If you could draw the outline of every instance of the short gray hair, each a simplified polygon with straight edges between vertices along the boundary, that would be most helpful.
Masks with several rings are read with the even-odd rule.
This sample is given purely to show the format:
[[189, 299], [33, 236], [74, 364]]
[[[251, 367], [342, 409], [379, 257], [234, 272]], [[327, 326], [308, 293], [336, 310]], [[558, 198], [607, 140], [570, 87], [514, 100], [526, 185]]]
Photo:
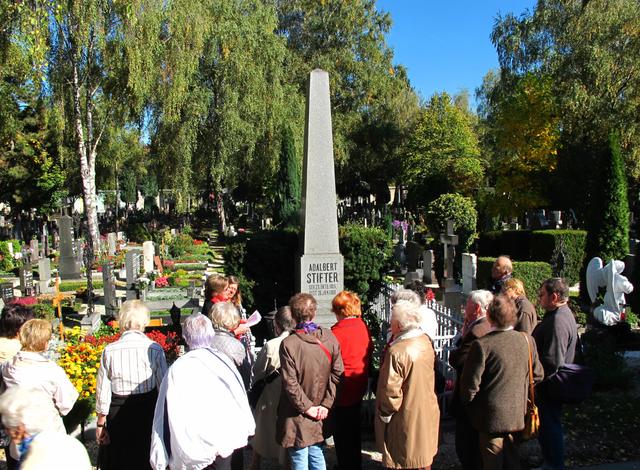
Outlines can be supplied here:
[[209, 315], [214, 328], [221, 329], [225, 329], [230, 331], [236, 328], [241, 320], [236, 306], [229, 302], [219, 302], [214, 304], [212, 309], [210, 311]]
[[395, 319], [398, 323], [401, 331], [415, 328], [419, 328], [423, 320], [422, 313], [419, 305], [407, 300], [398, 300], [394, 305], [392, 311], [392, 319]]
[[143, 331], [150, 322], [150, 312], [148, 307], [140, 300], [130, 300], [124, 302], [121, 307], [117, 317], [120, 329], [124, 331], [133, 330]]
[[473, 304], [478, 305], [482, 310], [486, 312], [489, 306], [493, 299], [493, 295], [490, 291], [486, 290], [474, 290], [469, 293], [469, 298]]
[[0, 397], [0, 412], [3, 424], [8, 428], [13, 428], [23, 425], [28, 435], [33, 435], [41, 431], [54, 428], [59, 419], [59, 414], [50, 396], [41, 390], [17, 386], [8, 388]]
[[399, 289], [393, 292], [390, 297], [391, 304], [394, 305], [400, 301], [407, 301], [412, 303], [418, 306], [423, 305], [419, 295], [415, 291], [408, 289], [402, 288], [404, 289]]
[[291, 310], [289, 306], [281, 306], [277, 311], [274, 319], [275, 323], [279, 328], [282, 332], [287, 331], [294, 329], [296, 325], [296, 321], [293, 319]]
[[215, 334], [212, 324], [209, 318], [199, 313], [194, 313], [186, 318], [183, 324], [183, 337], [190, 350], [207, 347], [210, 346]]

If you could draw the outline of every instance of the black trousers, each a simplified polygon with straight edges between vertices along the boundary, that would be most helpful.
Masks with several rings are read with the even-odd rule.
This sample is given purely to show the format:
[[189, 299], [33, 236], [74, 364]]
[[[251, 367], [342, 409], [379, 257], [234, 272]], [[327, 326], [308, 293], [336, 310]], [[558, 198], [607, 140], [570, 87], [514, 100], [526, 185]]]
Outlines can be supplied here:
[[348, 406], [337, 406], [333, 409], [334, 425], [334, 431], [333, 435], [338, 463], [340, 470], [360, 470], [362, 467], [361, 442], [361, 400], [355, 404]]
[[464, 410], [459, 409], [456, 418], [455, 443], [456, 453], [464, 470], [482, 470], [482, 458], [479, 445], [479, 435], [470, 422], [467, 415]]

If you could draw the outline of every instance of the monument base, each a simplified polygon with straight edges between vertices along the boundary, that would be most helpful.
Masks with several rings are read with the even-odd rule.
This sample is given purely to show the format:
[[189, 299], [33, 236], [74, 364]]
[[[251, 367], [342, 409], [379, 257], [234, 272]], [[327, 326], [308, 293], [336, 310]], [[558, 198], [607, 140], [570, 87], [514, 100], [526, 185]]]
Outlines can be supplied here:
[[461, 313], [461, 307], [464, 296], [462, 292], [461, 286], [456, 283], [454, 279], [446, 279], [445, 282], [444, 303], [445, 307], [450, 309], [453, 313]]
[[59, 275], [62, 280], [76, 280], [81, 278], [80, 266], [74, 257], [61, 257], [59, 264]]
[[331, 302], [338, 293], [343, 290], [344, 282], [344, 263], [343, 256], [338, 253], [328, 253], [326, 254], [306, 254], [301, 257], [300, 272], [301, 270], [301, 281], [300, 292], [310, 293], [318, 302], [316, 321], [319, 325], [327, 327], [333, 325], [336, 321], [335, 316], [331, 311]]

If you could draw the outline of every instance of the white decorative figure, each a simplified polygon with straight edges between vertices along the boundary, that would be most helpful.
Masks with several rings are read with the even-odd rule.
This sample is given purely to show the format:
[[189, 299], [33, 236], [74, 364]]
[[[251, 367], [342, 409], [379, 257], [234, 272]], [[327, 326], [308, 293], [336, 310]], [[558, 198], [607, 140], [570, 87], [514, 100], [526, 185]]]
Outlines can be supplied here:
[[615, 324], [621, 321], [621, 317], [624, 312], [625, 302], [625, 294], [630, 294], [633, 290], [633, 286], [626, 277], [621, 274], [624, 270], [625, 266], [624, 261], [612, 260], [603, 268], [603, 261], [598, 257], [593, 257], [588, 265], [586, 273], [587, 287], [592, 303], [595, 302], [600, 287], [606, 287], [606, 293], [604, 299], [604, 303], [595, 307], [593, 314], [595, 319], [605, 325], [610, 326]]

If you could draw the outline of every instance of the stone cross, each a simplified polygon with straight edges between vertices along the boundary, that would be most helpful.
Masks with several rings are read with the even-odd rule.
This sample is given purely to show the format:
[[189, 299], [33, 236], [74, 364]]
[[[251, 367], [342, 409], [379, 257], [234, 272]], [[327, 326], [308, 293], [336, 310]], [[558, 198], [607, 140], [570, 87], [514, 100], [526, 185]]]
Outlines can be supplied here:
[[444, 256], [445, 278], [448, 279], [454, 279], [454, 274], [453, 269], [455, 252], [455, 248], [458, 244], [458, 235], [455, 235], [453, 228], [454, 224], [452, 220], [447, 220], [447, 229], [446, 233], [440, 235], [440, 240], [444, 246]]
[[302, 228], [301, 232], [303, 252], [300, 262], [298, 284], [300, 291], [312, 294], [318, 302], [317, 323], [327, 327], [336, 321], [331, 311], [330, 303], [334, 296], [343, 289], [344, 279], [343, 257], [340, 253], [338, 239], [338, 225], [335, 182], [331, 111], [328, 72], [317, 69], [310, 73], [307, 96], [303, 176], [302, 217]]

